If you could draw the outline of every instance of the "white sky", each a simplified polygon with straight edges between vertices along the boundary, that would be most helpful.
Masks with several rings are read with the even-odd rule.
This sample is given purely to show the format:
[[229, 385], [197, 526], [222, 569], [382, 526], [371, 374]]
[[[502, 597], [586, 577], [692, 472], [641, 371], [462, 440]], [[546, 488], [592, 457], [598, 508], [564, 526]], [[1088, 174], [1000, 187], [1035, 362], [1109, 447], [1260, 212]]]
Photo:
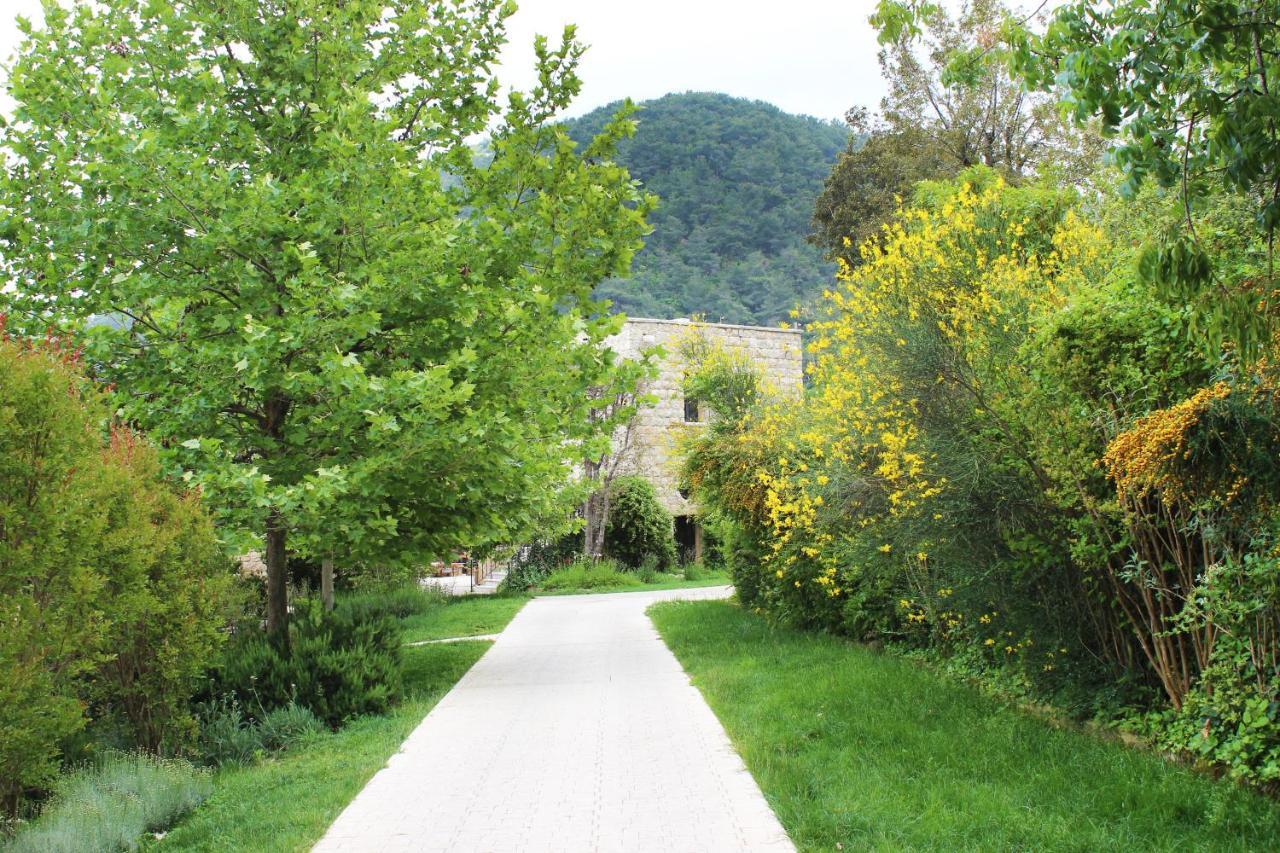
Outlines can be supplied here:
[[[771, 102], [785, 111], [838, 119], [853, 105], [876, 107], [885, 90], [877, 67], [875, 33], [867, 21], [876, 0], [791, 0], [783, 4], [758, 0], [656, 0], [623, 3], [617, 0], [521, 0], [520, 9], [508, 23], [508, 43], [498, 77], [505, 86], [528, 87], [532, 80], [532, 39], [539, 32], [557, 40], [565, 23], [578, 24], [578, 38], [590, 46], [579, 71], [585, 86], [570, 116], [628, 96], [638, 101], [680, 91], [715, 91]], [[6, 64], [20, 38], [13, 16], [21, 14], [38, 21], [42, 17], [40, 0], [0, 0], [0, 56]], [[9, 111], [8, 98], [0, 94], [0, 110]]]

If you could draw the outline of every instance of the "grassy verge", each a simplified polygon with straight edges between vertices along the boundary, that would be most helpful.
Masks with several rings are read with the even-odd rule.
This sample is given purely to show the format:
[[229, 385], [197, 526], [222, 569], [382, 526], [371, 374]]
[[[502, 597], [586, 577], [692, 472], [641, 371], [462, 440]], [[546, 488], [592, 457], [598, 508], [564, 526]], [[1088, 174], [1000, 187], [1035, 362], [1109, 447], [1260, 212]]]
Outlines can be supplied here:
[[489, 647], [488, 641], [412, 647], [403, 651], [406, 700], [387, 716], [361, 718], [334, 733], [321, 736], [290, 752], [252, 766], [223, 768], [214, 776], [214, 794], [154, 846], [161, 851], [290, 851], [309, 849], [354, 796], [395, 751], [426, 714]]
[[622, 587], [606, 588], [564, 588], [551, 590], [545, 589], [535, 589], [536, 595], [572, 595], [611, 592], [626, 593], [730, 585], [732, 581], [726, 573], [704, 571], [696, 579], [688, 580], [682, 577], [663, 573], [658, 574], [653, 582], [647, 583], [637, 580], [636, 584]]
[[404, 642], [409, 643], [430, 640], [491, 634], [500, 632], [528, 600], [525, 595], [492, 595], [459, 596], [446, 599], [438, 606], [426, 612], [409, 616], [403, 619]]
[[1280, 836], [1280, 805], [1243, 789], [1201, 777], [1151, 754], [1050, 726], [900, 658], [871, 651], [833, 638], [770, 627], [761, 619], [728, 602], [661, 603], [650, 610], [655, 624], [726, 728], [793, 841], [803, 850], [1023, 850], [1271, 850]]

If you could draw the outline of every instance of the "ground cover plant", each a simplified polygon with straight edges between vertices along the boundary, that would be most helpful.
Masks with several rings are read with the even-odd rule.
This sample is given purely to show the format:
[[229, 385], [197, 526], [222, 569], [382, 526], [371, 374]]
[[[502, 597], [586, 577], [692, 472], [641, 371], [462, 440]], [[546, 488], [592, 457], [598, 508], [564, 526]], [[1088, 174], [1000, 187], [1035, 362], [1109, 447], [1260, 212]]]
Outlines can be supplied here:
[[440, 699], [489, 647], [489, 642], [477, 641], [419, 646], [405, 649], [402, 655], [404, 700], [387, 714], [364, 716], [351, 720], [337, 732], [326, 733], [305, 741], [277, 757], [267, 757], [251, 765], [228, 764], [213, 774], [214, 793], [153, 846], [158, 851], [217, 851], [308, 850], [323, 834], [329, 825]]
[[2, 848], [9, 853], [80, 853], [84, 851], [121, 851], [138, 849], [147, 833], [163, 830], [206, 799], [214, 789], [208, 773], [178, 759], [159, 759], [143, 754], [107, 753], [93, 764], [60, 776], [53, 798], [46, 803], [38, 820], [22, 827]]
[[1217, 783], [1147, 752], [1050, 725], [910, 661], [832, 637], [776, 626], [730, 602], [684, 602], [659, 604], [649, 611], [655, 625], [720, 719], [790, 836], [800, 850], [1257, 850], [1271, 848], [1280, 830], [1280, 805], [1243, 787]]
[[294, 617], [287, 629], [288, 642], [253, 625], [241, 626], [223, 651], [220, 661], [211, 671], [206, 694], [214, 699], [233, 695], [244, 709], [265, 713], [294, 703], [307, 708], [332, 728], [352, 717], [385, 712], [401, 697], [401, 622], [392, 616], [343, 605], [328, 613], [316, 599], [301, 599], [295, 602]]

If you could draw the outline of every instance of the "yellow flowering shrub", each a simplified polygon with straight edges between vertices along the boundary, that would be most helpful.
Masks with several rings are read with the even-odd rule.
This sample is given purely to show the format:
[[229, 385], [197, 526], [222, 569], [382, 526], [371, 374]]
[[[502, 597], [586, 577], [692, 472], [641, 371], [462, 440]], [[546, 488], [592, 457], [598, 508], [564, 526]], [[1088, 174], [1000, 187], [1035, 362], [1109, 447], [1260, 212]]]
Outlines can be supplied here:
[[[990, 173], [977, 173], [937, 188], [933, 202], [904, 211], [882, 236], [862, 247], [863, 263], [854, 269], [845, 263], [818, 308], [807, 351], [807, 393], [802, 403], [764, 399], [736, 424], [731, 438], [706, 436], [701, 441], [724, 452], [713, 456], [704, 448], [692, 452], [688, 479], [699, 495], [745, 523], [755, 533], [760, 607], [783, 619], [861, 634], [901, 630], [913, 621], [897, 605], [896, 593], [909, 592], [938, 635], [953, 634], [964, 621], [961, 607], [939, 606], [940, 589], [955, 586], [962, 601], [971, 591], [951, 579], [966, 547], [963, 533], [945, 529], [954, 516], [947, 501], [955, 460], [941, 456], [939, 436], [962, 431], [996, 443], [1005, 457], [1018, 454], [1017, 399], [1033, 380], [1008, 365], [1036, 317], [1057, 307], [1097, 258], [1100, 234], [1064, 206], [1058, 194], [1012, 190]], [[938, 551], [925, 572], [917, 555]]]

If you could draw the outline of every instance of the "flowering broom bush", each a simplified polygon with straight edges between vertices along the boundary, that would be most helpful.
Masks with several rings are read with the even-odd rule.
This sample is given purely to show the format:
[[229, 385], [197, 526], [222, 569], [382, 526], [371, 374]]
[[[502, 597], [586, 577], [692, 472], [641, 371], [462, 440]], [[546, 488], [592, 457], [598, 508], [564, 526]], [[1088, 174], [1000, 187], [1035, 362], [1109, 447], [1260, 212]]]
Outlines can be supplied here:
[[[722, 416], [686, 443], [685, 477], [720, 539], [731, 544], [733, 574], [742, 602], [776, 620], [939, 652], [961, 669], [1003, 673], [1003, 682], [1088, 714], [1129, 706], [1173, 709], [1158, 727], [1164, 743], [1227, 765], [1237, 777], [1268, 783], [1276, 774], [1276, 601], [1262, 565], [1271, 566], [1280, 438], [1268, 363], [1241, 365], [1230, 351], [1207, 351], [1191, 336], [1188, 307], [1167, 304], [1141, 275], [1142, 235], [1155, 231], [1168, 206], [1150, 194], [1121, 218], [1112, 208], [1085, 214], [1072, 196], [1044, 185], [1008, 186], [988, 171], [973, 170], [950, 182], [926, 183], [879, 238], [861, 246], [862, 266], [842, 269], [809, 328], [807, 392], [801, 402], [772, 396], [752, 369], [704, 347], [690, 386]], [[1245, 276], [1259, 257], [1239, 244], [1235, 210], [1211, 205], [1202, 226]]]

